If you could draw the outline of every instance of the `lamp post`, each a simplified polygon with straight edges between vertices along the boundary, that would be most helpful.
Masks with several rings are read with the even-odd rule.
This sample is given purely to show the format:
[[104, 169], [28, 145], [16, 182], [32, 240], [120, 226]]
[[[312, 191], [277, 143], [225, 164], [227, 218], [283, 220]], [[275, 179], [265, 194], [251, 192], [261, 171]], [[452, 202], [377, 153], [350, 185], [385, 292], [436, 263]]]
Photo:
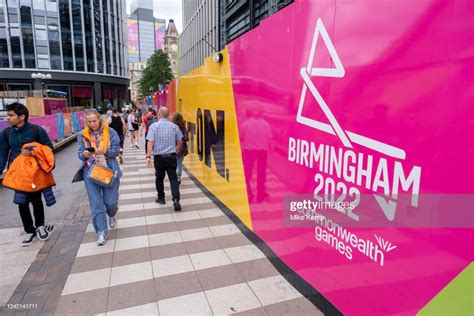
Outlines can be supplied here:
[[52, 75], [48, 73], [49, 74], [39, 73], [32, 73], [31, 76], [32, 79], [40, 80], [41, 85], [42, 89], [41, 88], [43, 97], [45, 96], [44, 93], [44, 88], [45, 84], [44, 80], [48, 80], [52, 79]]

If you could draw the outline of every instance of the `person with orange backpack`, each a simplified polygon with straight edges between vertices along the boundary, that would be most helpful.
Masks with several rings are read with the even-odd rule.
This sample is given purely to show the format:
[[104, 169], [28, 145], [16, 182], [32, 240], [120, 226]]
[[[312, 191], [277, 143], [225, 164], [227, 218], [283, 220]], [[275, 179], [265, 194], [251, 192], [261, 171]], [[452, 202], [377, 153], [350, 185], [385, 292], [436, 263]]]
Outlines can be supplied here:
[[[35, 142], [39, 144], [47, 146], [54, 152], [53, 145], [45, 130], [42, 127], [28, 123], [29, 113], [27, 107], [20, 103], [16, 102], [6, 106], [7, 117], [10, 127], [4, 129], [0, 137], [0, 173], [4, 171], [5, 166], [10, 165], [20, 156], [32, 156], [33, 147], [28, 147], [23, 145]], [[44, 223], [45, 219], [44, 212], [44, 207], [42, 199], [42, 190], [35, 191], [33, 187], [31, 192], [25, 192], [16, 190], [15, 201], [19, 201], [19, 210], [26, 236], [22, 243], [22, 246], [29, 246], [37, 237], [44, 242], [49, 238], [49, 234], [53, 226], [46, 227]], [[30, 202], [33, 206], [34, 220], [34, 226], [29, 206]], [[53, 193], [48, 190], [47, 193]]]

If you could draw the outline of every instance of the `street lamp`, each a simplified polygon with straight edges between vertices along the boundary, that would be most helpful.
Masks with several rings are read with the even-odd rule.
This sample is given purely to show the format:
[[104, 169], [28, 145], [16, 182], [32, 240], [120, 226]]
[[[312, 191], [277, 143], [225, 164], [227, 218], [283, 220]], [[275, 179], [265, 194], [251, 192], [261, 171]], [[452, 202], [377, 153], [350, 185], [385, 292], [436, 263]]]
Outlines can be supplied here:
[[39, 73], [32, 73], [31, 76], [32, 79], [35, 79], [40, 80], [41, 85], [42, 89], [42, 94], [44, 97], [44, 80], [48, 80], [52, 79], [52, 75], [48, 73], [49, 74]]

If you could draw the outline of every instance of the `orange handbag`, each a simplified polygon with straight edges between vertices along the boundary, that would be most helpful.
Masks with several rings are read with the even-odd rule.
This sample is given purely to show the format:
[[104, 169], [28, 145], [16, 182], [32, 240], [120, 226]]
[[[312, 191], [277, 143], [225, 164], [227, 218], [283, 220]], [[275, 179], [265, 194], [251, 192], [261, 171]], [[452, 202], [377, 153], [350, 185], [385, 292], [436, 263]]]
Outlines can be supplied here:
[[92, 163], [86, 175], [86, 177], [94, 183], [100, 186], [105, 188], [109, 188], [113, 186], [115, 178], [116, 178], [116, 173], [114, 174], [113, 170], [110, 169], [101, 165], [94, 163]]

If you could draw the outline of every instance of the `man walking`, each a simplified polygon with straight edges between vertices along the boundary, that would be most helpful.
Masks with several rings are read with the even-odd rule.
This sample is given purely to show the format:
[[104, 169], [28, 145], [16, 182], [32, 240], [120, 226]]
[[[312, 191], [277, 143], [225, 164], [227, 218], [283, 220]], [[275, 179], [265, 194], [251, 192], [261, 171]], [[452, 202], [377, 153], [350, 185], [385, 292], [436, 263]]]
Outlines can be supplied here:
[[[32, 142], [36, 142], [48, 146], [54, 151], [54, 147], [46, 132], [42, 127], [28, 123], [29, 112], [25, 105], [16, 102], [6, 106], [7, 117], [10, 127], [6, 128], [0, 136], [0, 175], [6, 166], [12, 163], [20, 154], [25, 155], [31, 155], [31, 150], [22, 149], [23, 145]], [[24, 229], [27, 234], [21, 246], [27, 246], [31, 244], [37, 236], [44, 241], [50, 237], [47, 229], [44, 225], [44, 208], [42, 198], [42, 191], [26, 193], [26, 202], [19, 205], [19, 210]], [[30, 212], [29, 203], [33, 204], [33, 209], [35, 224], [33, 226], [33, 220]]]
[[159, 109], [158, 117], [159, 119], [157, 123], [151, 125], [146, 139], [148, 140], [147, 153], [147, 165], [151, 167], [152, 161], [152, 154], [156, 175], [156, 187], [158, 195], [156, 202], [160, 204], [165, 204], [164, 182], [165, 172], [167, 173], [170, 182], [172, 194], [174, 210], [181, 211], [179, 186], [176, 172], [177, 164], [176, 152], [180, 152], [182, 145], [182, 134], [178, 126], [168, 120], [169, 111], [165, 106]]

